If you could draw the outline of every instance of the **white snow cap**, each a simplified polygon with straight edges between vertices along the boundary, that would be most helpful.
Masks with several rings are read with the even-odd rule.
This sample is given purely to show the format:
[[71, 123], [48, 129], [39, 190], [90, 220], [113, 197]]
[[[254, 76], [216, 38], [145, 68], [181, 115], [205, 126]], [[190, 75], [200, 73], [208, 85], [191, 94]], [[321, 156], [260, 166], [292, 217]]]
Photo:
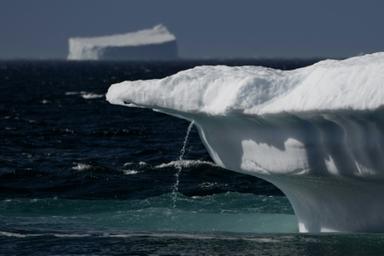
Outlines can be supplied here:
[[384, 103], [384, 53], [381, 52], [342, 60], [325, 60], [304, 68], [289, 71], [285, 71], [262, 67], [252, 66], [235, 67], [221, 66], [201, 66], [183, 71], [163, 79], [128, 81], [112, 85], [109, 89], [106, 97], [109, 102], [115, 104], [137, 106], [181, 112], [196, 113], [203, 113], [211, 115], [223, 115], [233, 112], [241, 112], [247, 114], [272, 114], [282, 112], [308, 112], [342, 110], [363, 110], [380, 108]]

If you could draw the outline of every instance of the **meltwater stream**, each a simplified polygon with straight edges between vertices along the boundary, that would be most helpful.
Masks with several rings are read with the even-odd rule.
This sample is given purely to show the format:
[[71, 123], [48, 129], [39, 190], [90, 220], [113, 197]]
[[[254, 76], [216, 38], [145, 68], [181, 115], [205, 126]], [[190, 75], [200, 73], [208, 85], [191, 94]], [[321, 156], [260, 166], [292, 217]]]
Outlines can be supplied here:
[[190, 133], [194, 124], [194, 121], [191, 121], [187, 129], [187, 131], [184, 139], [182, 148], [181, 148], [177, 164], [175, 166], [177, 170], [175, 174], [175, 178], [176, 178], [172, 188], [172, 208], [176, 208], [177, 195], [179, 191], [180, 175], [182, 171], [183, 165], [182, 167], [182, 162], [185, 154], [186, 146], [187, 145]]

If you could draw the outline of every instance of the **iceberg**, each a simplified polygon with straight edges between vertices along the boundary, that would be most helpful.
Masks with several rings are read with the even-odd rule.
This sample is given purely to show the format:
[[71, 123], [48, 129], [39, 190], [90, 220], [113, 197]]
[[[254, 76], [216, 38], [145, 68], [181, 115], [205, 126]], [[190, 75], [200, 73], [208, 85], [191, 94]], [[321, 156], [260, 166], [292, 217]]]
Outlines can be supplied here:
[[194, 121], [203, 142], [215, 163], [226, 169], [259, 177], [270, 182], [282, 190], [292, 205], [296, 215], [300, 232], [384, 232], [384, 111], [384, 53], [375, 53], [342, 60], [324, 60], [307, 67], [287, 71], [255, 66], [234, 67], [222, 66], [201, 66], [186, 70], [162, 79], [128, 81], [111, 85], [105, 98], [111, 103], [131, 107], [141, 107], [148, 108], [187, 120]]
[[165, 26], [161, 25], [158, 25], [152, 28], [130, 33], [107, 36], [82, 38], [78, 37], [69, 39], [69, 49], [68, 60], [166, 60], [178, 58], [177, 42], [175, 36], [169, 32]]

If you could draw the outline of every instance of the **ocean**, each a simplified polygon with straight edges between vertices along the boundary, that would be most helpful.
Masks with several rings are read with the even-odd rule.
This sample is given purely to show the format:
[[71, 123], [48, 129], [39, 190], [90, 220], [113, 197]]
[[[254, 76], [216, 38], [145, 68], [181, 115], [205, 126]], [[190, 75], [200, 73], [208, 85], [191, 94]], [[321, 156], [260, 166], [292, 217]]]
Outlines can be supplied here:
[[188, 122], [145, 109], [129, 108], [111, 105], [105, 101], [105, 93], [112, 83], [129, 80], [161, 78], [198, 65], [260, 65], [282, 69], [291, 69], [312, 64], [317, 60], [204, 60], [161, 62], [78, 62], [56, 61], [0, 61], [0, 255], [291, 255], [380, 255], [384, 253], [384, 234], [299, 234], [294, 213], [288, 201], [276, 187], [258, 178], [240, 174], [220, 168], [213, 163], [199, 138], [196, 130], [192, 125], [187, 137]]

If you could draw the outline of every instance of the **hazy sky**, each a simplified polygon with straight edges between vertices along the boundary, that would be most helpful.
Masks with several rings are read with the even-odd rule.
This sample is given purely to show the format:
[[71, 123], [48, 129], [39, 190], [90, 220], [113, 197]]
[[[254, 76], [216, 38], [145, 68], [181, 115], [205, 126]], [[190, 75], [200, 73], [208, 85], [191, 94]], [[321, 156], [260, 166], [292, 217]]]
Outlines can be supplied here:
[[67, 38], [73, 36], [93, 36], [127, 32], [154, 26], [159, 23], [166, 25], [177, 37], [179, 45], [179, 52], [182, 57], [280, 57], [347, 56], [377, 51], [384, 51], [384, 1], [376, 0], [231, 0], [104, 0], [0, 0], [0, 58], [64, 58], [67, 54]]

